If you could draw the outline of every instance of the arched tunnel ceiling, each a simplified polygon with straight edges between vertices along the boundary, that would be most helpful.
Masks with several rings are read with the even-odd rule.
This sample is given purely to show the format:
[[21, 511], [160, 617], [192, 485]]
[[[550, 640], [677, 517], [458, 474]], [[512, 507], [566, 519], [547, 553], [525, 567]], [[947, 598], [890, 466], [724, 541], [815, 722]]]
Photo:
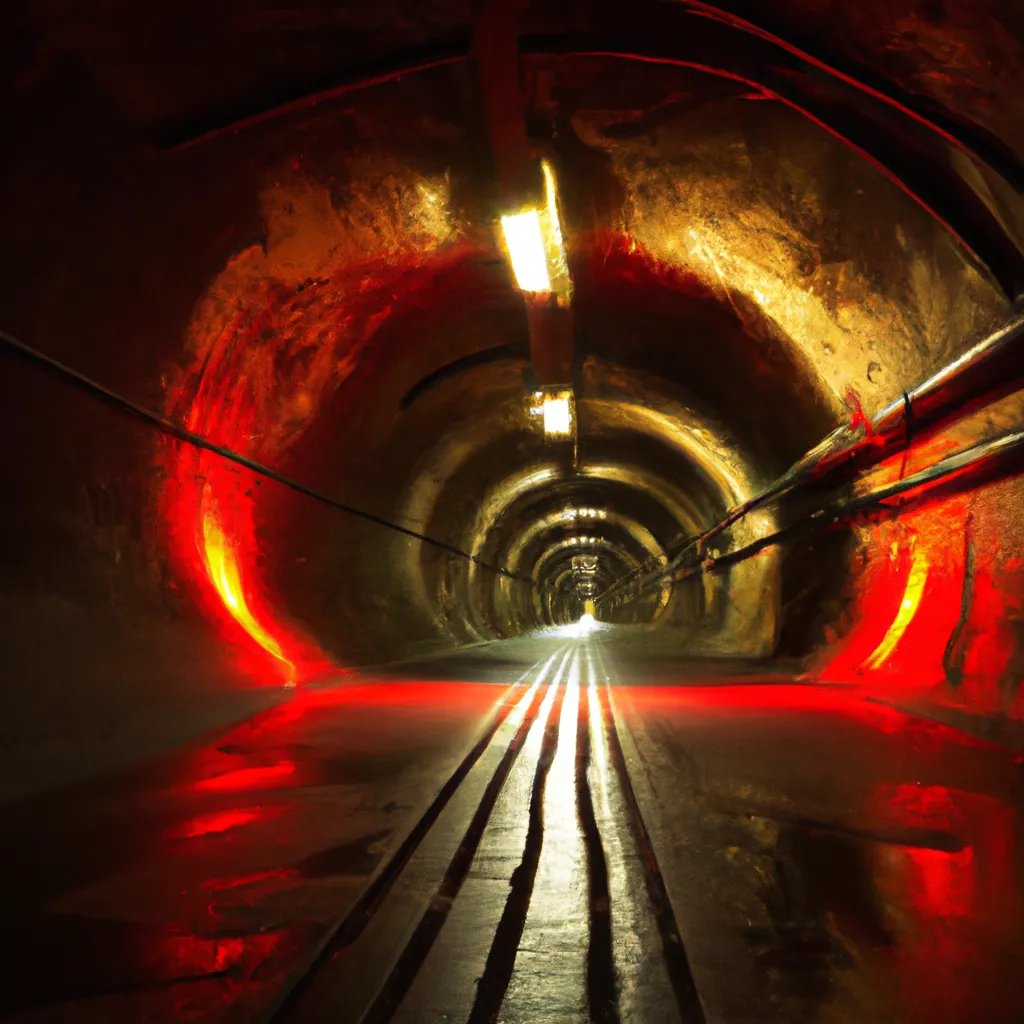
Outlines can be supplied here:
[[[20, 0], [5, 7], [3, 66], [20, 91], [44, 90], [62, 76], [91, 79], [127, 118], [154, 131], [231, 120], [328, 85], [347, 70], [389, 65], [396, 56], [464, 43], [472, 29], [475, 6], [465, 1], [412, 3], [311, 0], [279, 4], [238, 0], [213, 6], [197, 0], [147, 4], [113, 0], [78, 5], [60, 0]], [[682, 2], [621, 5], [597, 2], [583, 4], [566, 2], [525, 5], [522, 22], [524, 34], [614, 32], [620, 36], [641, 35], [680, 10], [717, 9], [747, 20], [832, 64], [883, 82], [1024, 157], [1024, 84], [1020, 43], [1024, 30], [1020, 6], [1004, 0], [900, 0], [854, 4], [839, 0], [777, 0], [769, 6], [752, 0], [723, 0], [715, 5]]]
[[[251, 144], [266, 170], [258, 201], [264, 241], [234, 254], [194, 309], [179, 411], [197, 429], [293, 473], [327, 493], [358, 495], [360, 505], [535, 581], [563, 580], [573, 534], [553, 525], [530, 544], [531, 526], [567, 509], [594, 507], [626, 516], [614, 560], [620, 574], [706, 526], [781, 472], [854, 408], [875, 412], [1003, 320], [1009, 307], [987, 275], [948, 232], [879, 170], [805, 117], [783, 105], [753, 101], [746, 86], [689, 69], [580, 57], [534, 55], [525, 60], [527, 112], [557, 168], [577, 319], [579, 466], [569, 467], [566, 448], [547, 448], [528, 414], [525, 322], [493, 231], [496, 205], [478, 129], [474, 84], [456, 68], [438, 68], [361, 92], [357, 103], [284, 120]], [[321, 601], [333, 579], [356, 579], [367, 609], [403, 624], [430, 617], [435, 593], [447, 593], [469, 639], [526, 627], [542, 618], [543, 598], [517, 596], [507, 583], [470, 564], [462, 573], [427, 550], [411, 560], [407, 540], [375, 538], [373, 556], [352, 550], [349, 527], [325, 522], [322, 530], [267, 496], [256, 516], [264, 550], [273, 551], [281, 603], [322, 638], [354, 610]], [[775, 635], [762, 596], [778, 587], [777, 564], [770, 556], [740, 570], [742, 596], [703, 595], [704, 611], [739, 645], [770, 651]], [[227, 493], [199, 499], [201, 515], [223, 515], [228, 502], [246, 511], [251, 489], [226, 480]], [[334, 648], [339, 658], [352, 656], [351, 634]], [[380, 594], [382, 573], [403, 598]], [[615, 487], [636, 492], [616, 508]], [[208, 144], [230, 154], [226, 137]]]

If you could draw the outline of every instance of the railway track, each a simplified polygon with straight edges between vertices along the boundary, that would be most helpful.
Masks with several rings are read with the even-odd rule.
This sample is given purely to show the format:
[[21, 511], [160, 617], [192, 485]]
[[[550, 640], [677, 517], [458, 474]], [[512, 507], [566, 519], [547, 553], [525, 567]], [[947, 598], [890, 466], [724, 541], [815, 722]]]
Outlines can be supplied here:
[[613, 709], [608, 671], [598, 642], [587, 636], [567, 643], [512, 686], [481, 736], [348, 913], [296, 971], [262, 1019], [263, 1024], [310, 1024], [321, 1021], [381, 1024], [463, 1020], [469, 1024], [545, 1020], [617, 1023], [622, 1020], [702, 1022], [704, 1017], [679, 930], [630, 776]]

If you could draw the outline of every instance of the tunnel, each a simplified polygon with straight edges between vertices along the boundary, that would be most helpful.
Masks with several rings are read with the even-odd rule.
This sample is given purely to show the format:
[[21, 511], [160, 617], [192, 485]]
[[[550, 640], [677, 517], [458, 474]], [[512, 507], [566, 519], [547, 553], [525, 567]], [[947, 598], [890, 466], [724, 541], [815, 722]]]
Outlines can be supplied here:
[[1024, 679], [1024, 54], [1024, 19], [999, 0], [904, 0], [856, 5], [817, 0], [397, 2], [58, 3], [18, 0], [1, 14], [4, 139], [0, 342], [4, 743], [0, 744], [7, 965], [0, 1017], [19, 1022], [444, 1022], [1012, 1022], [1022, 1019]]

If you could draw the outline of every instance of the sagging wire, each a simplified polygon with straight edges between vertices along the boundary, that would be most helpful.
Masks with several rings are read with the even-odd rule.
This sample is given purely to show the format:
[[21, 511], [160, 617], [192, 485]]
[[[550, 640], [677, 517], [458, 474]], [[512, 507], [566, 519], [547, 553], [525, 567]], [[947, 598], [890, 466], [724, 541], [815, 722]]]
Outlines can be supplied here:
[[401, 534], [470, 562], [482, 569], [512, 580], [534, 585], [532, 578], [484, 561], [474, 555], [446, 542], [403, 526], [375, 514], [330, 497], [234, 450], [215, 443], [182, 425], [123, 396], [6, 332], [0, 328], [0, 340], [13, 352], [34, 365], [75, 386], [91, 397], [118, 411], [135, 417], [166, 436], [213, 454], [336, 510]]

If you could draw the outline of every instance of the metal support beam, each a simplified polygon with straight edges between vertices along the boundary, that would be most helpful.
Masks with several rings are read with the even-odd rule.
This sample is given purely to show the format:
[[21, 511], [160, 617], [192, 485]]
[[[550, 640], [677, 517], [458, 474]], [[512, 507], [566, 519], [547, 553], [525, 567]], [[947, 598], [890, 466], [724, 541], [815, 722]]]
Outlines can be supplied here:
[[[528, 139], [520, 77], [518, 18], [524, 0], [488, 0], [478, 18], [471, 54], [476, 67], [498, 187], [499, 202], [503, 213], [513, 213], [526, 208], [543, 208], [546, 202], [544, 182], [539, 160]], [[572, 388], [573, 328], [571, 304], [566, 297], [543, 292], [531, 293], [524, 292], [532, 367], [537, 386], [541, 388], [561, 387]]]

